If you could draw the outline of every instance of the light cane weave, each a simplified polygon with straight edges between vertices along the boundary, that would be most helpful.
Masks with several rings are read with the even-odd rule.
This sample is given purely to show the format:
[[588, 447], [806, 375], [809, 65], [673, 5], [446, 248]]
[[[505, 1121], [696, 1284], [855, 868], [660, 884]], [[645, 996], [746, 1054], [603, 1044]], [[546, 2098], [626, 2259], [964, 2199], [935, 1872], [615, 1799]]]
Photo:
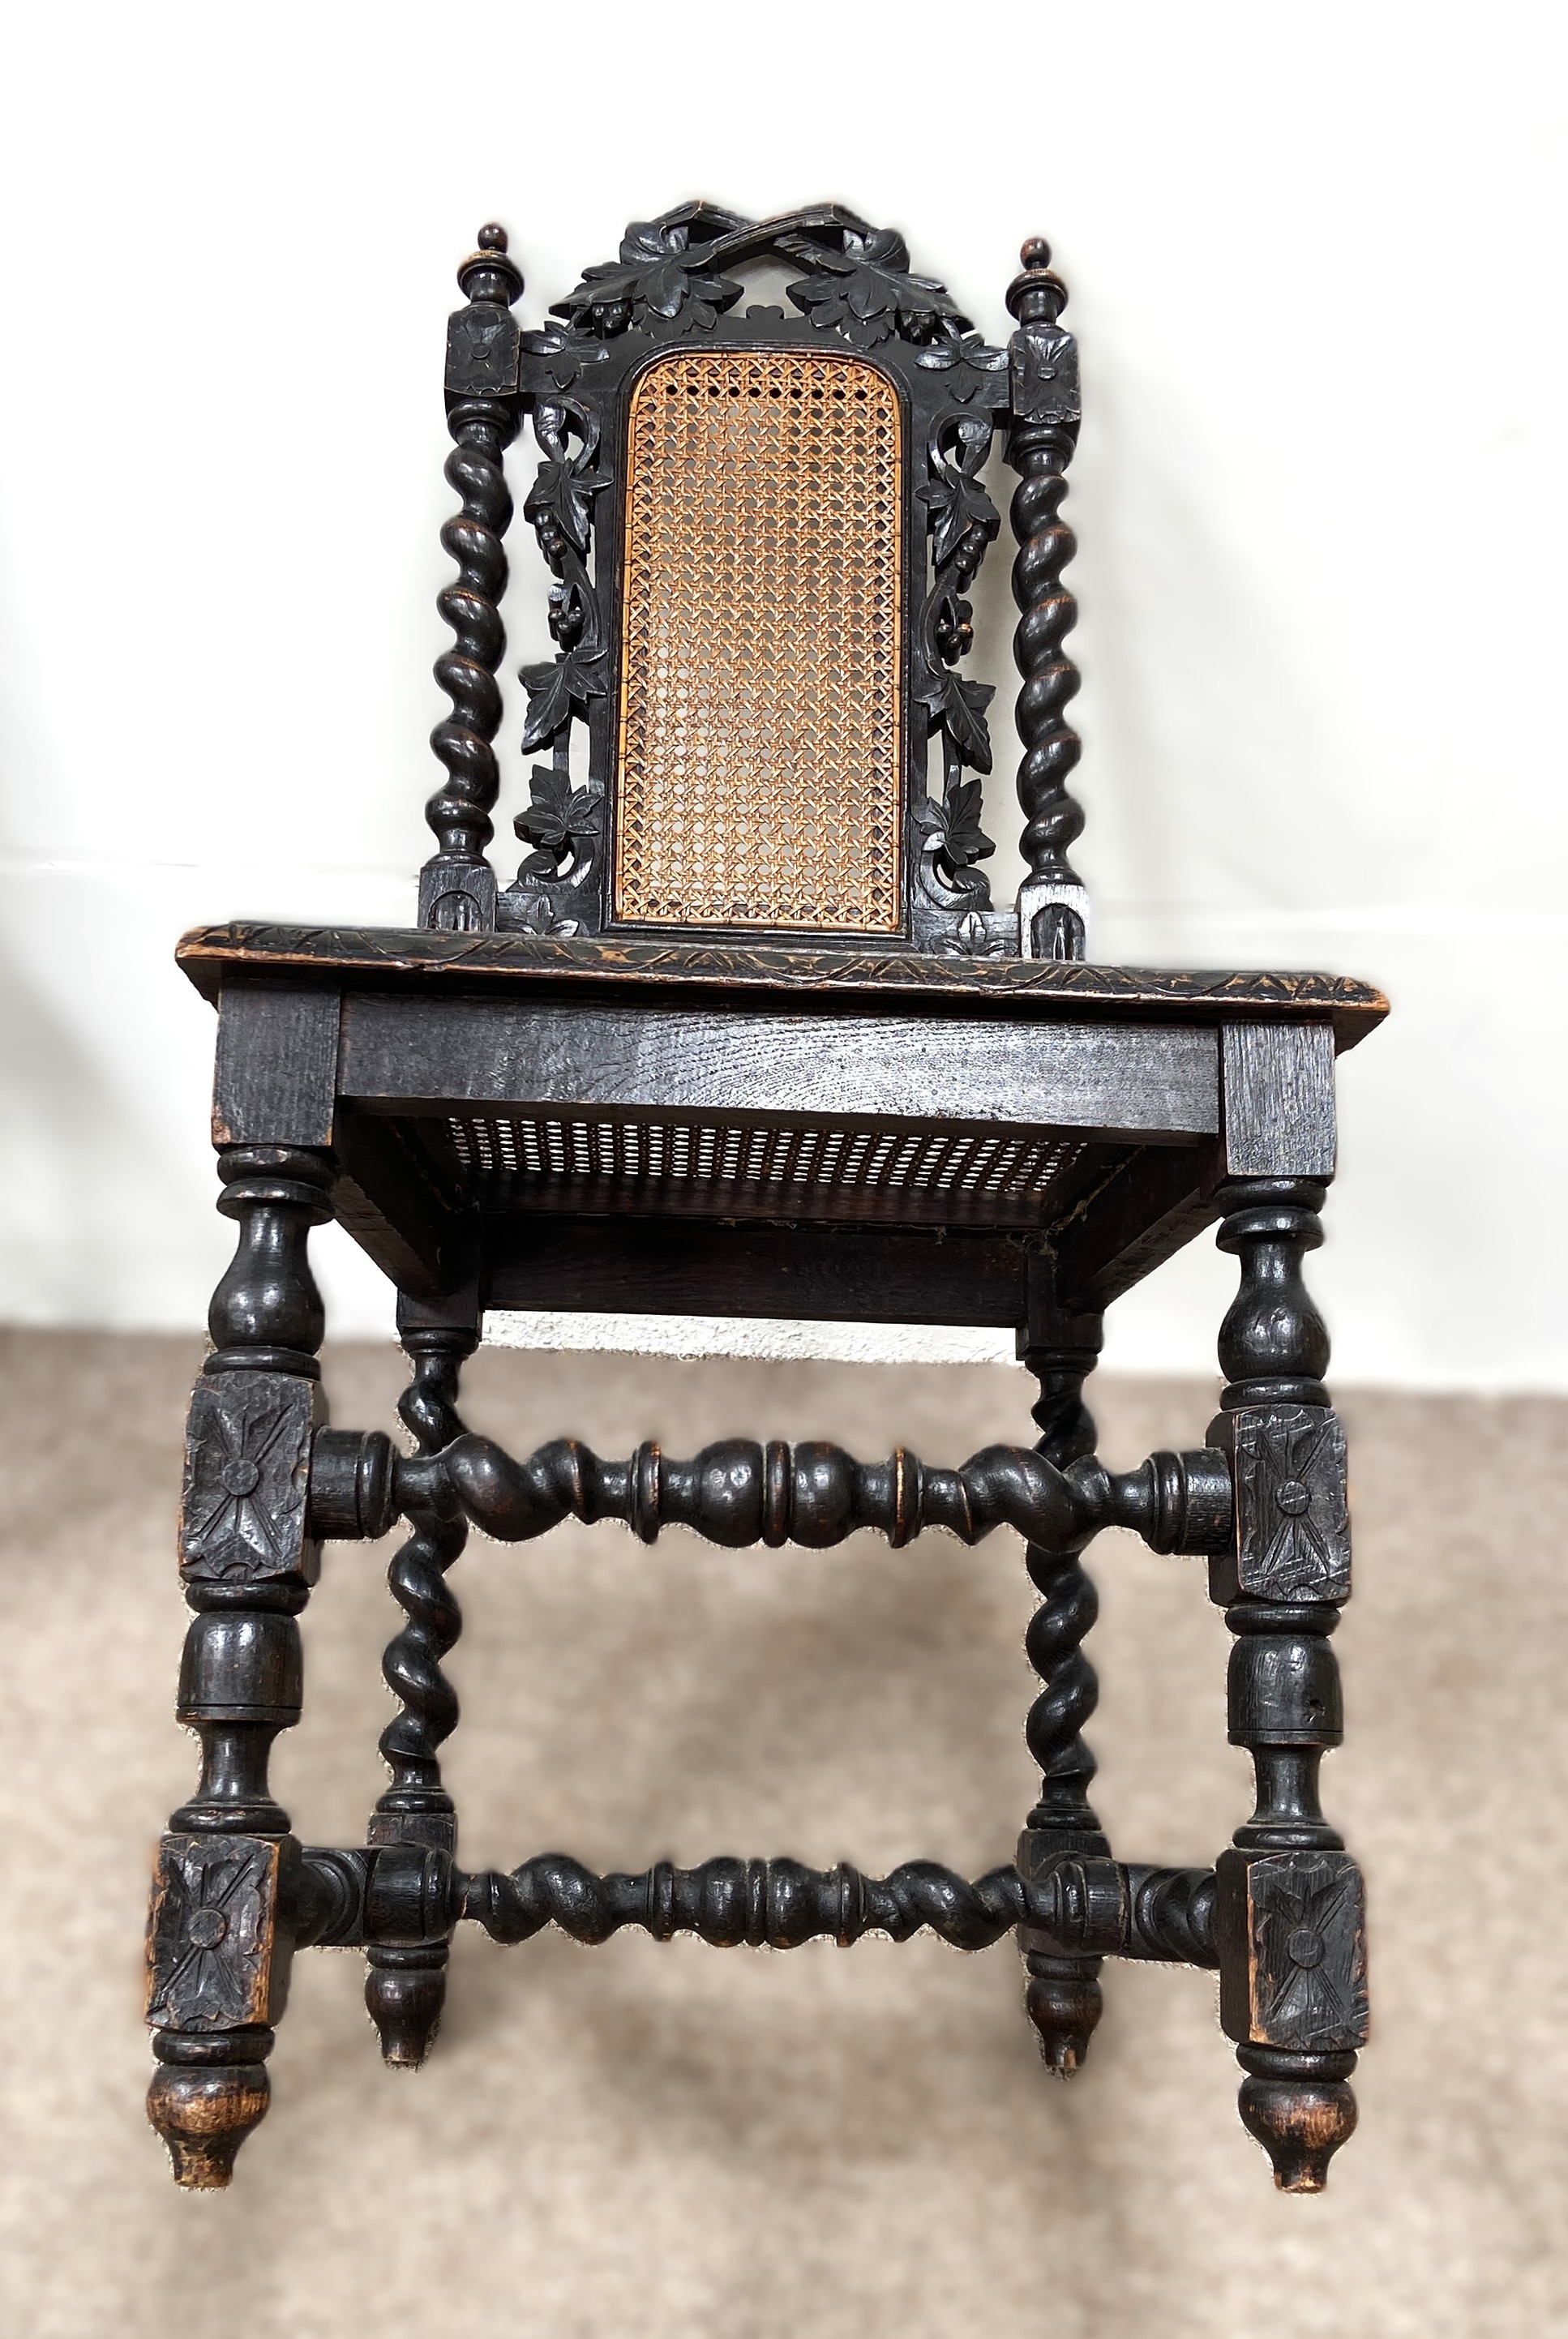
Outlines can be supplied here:
[[885, 934], [900, 926], [902, 577], [902, 537], [900, 418], [896, 390], [876, 367], [851, 354], [812, 350], [673, 353], [647, 368], [632, 395], [628, 434], [614, 896], [616, 919], [629, 923], [776, 927]]

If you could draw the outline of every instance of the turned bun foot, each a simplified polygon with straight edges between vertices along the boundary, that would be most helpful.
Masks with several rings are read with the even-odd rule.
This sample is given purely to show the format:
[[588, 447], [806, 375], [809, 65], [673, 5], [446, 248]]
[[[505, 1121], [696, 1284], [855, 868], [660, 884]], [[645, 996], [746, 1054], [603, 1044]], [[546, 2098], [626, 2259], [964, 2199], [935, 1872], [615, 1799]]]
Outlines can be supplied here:
[[1055, 1958], [1030, 1952], [1024, 1959], [1027, 1977], [1026, 2008], [1037, 2033], [1041, 2057], [1048, 2068], [1061, 2077], [1071, 2077], [1082, 2065], [1103, 2010], [1103, 1996], [1098, 1978], [1100, 1960]]
[[446, 1999], [445, 1949], [439, 1962], [392, 1963], [388, 1951], [375, 1952], [367, 1978], [364, 2001], [379, 2033], [383, 2061], [396, 2068], [416, 2068], [426, 2059], [439, 2028]]
[[[1243, 2125], [1269, 2155], [1277, 2189], [1291, 2194], [1317, 2194], [1326, 2189], [1330, 2157], [1353, 2134], [1358, 2116], [1355, 2095], [1345, 2076], [1273, 2075], [1249, 2068], [1238, 2092], [1238, 2107]], [[1326, 2062], [1355, 2064], [1353, 2056], [1321, 2058]]]
[[229, 2186], [238, 2149], [268, 2112], [271, 2087], [264, 2064], [257, 2062], [199, 2066], [163, 2064], [155, 2074], [147, 2095], [148, 2118], [167, 2146], [176, 2183], [184, 2189], [212, 2190]]

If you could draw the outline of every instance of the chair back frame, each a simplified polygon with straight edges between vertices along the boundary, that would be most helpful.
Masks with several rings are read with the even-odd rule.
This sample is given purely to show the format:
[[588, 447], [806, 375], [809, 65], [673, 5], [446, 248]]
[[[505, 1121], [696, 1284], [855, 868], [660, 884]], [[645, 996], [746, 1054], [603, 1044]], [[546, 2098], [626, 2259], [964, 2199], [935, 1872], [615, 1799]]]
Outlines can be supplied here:
[[[903, 239], [829, 204], [759, 224], [700, 202], [629, 227], [616, 262], [588, 269], [541, 331], [522, 331], [512, 312], [523, 282], [497, 228], [459, 272], [468, 304], [451, 318], [447, 370], [448, 418], [457, 446], [447, 472], [465, 503], [442, 537], [460, 572], [439, 603], [459, 638], [436, 670], [455, 707], [431, 741], [449, 777], [427, 810], [440, 847], [421, 877], [420, 923], [429, 926], [559, 935], [609, 933], [880, 944], [962, 955], [1082, 957], [1087, 902], [1064, 854], [1082, 818], [1064, 790], [1079, 745], [1062, 714], [1078, 679], [1060, 644], [1075, 614], [1059, 576], [1072, 542], [1054, 516], [1079, 420], [1076, 344], [1055, 322], [1065, 294], [1035, 244], [1009, 300], [1021, 321], [1007, 350], [985, 343], [939, 282], [911, 273]], [[900, 519], [896, 794], [882, 909], [869, 918], [683, 915], [678, 881], [656, 913], [629, 916], [617, 893], [627, 638], [626, 553], [633, 400], [660, 365], [748, 354], [867, 370], [897, 398]], [[981, 477], [1000, 428], [1026, 481], [1018, 567], [1023, 728], [1028, 915], [995, 906], [981, 863], [995, 849], [981, 826], [981, 781], [993, 763], [985, 710], [993, 692], [960, 671], [973, 639], [967, 591], [1001, 521]], [[556, 656], [520, 669], [528, 701], [522, 751], [549, 756], [531, 770], [529, 805], [515, 824], [530, 849], [503, 892], [484, 856], [499, 777], [491, 741], [498, 725], [505, 529], [511, 512], [502, 454], [527, 418], [542, 457], [523, 508], [553, 576], [549, 620]], [[792, 311], [741, 304], [740, 269], [765, 263], [789, 268]], [[574, 774], [573, 733], [587, 731], [587, 775]], [[757, 790], [751, 805], [760, 826], [782, 816]], [[940, 794], [928, 779], [932, 739], [941, 741]], [[823, 769], [834, 769], [835, 740], [820, 741]]]

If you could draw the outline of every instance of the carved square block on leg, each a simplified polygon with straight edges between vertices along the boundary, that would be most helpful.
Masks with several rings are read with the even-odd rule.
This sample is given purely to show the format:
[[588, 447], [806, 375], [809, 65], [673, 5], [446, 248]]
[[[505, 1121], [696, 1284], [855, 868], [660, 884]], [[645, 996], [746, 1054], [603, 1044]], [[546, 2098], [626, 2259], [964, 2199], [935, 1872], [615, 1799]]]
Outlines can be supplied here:
[[1210, 1596], [1223, 1604], [1243, 1598], [1340, 1605], [1351, 1594], [1346, 1438], [1337, 1416], [1325, 1406], [1291, 1404], [1247, 1407], [1222, 1415], [1210, 1426], [1209, 1442], [1231, 1455], [1234, 1486], [1234, 1543], [1210, 1561]]
[[1222, 2027], [1237, 2045], [1245, 2075], [1238, 2104], [1244, 2124], [1271, 2156], [1278, 2187], [1293, 2193], [1322, 2190], [1331, 2156], [1355, 2129], [1356, 2112], [1349, 2079], [1368, 2028], [1364, 1890], [1360, 1871], [1349, 1854], [1331, 1850], [1257, 1854], [1230, 1849], [1217, 1862], [1215, 1934], [1220, 1961]]
[[157, 1860], [147, 1936], [147, 2020], [151, 2026], [188, 2033], [271, 2026], [281, 2011], [286, 1987], [286, 1959], [280, 1955], [278, 1909], [282, 1846], [277, 1841], [239, 1835], [170, 1835], [162, 1839]]
[[147, 1934], [147, 2009], [160, 2066], [148, 2094], [148, 2115], [169, 2147], [179, 2184], [192, 2189], [215, 2189], [228, 2184], [238, 2147], [264, 2116], [270, 2097], [264, 2059], [286, 1997], [291, 1937], [280, 1922], [280, 1881], [289, 1844], [244, 1835], [170, 1835], [160, 1843]]
[[1297, 2052], [1356, 2050], [1366, 2043], [1368, 2021], [1364, 1885], [1356, 1861], [1346, 1852], [1325, 1850], [1257, 1855], [1229, 1849], [1217, 1863], [1216, 1939], [1221, 1953], [1221, 2022], [1233, 2040]]
[[194, 1385], [188, 1418], [180, 1533], [181, 1575], [190, 1586], [291, 1582], [310, 1586], [320, 1575], [320, 1545], [307, 1533], [311, 1441], [324, 1414], [320, 1383], [294, 1375], [259, 1370], [202, 1376]]

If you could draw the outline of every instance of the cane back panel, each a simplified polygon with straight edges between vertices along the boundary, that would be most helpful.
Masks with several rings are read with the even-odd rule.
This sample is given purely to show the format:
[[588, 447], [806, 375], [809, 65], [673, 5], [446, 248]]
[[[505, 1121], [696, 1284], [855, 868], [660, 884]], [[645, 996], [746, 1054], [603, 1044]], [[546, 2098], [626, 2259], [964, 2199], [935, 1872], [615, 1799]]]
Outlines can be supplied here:
[[685, 351], [655, 360], [634, 387], [628, 418], [613, 903], [616, 923], [893, 933], [900, 926], [902, 424], [895, 386], [868, 360], [833, 350]]

